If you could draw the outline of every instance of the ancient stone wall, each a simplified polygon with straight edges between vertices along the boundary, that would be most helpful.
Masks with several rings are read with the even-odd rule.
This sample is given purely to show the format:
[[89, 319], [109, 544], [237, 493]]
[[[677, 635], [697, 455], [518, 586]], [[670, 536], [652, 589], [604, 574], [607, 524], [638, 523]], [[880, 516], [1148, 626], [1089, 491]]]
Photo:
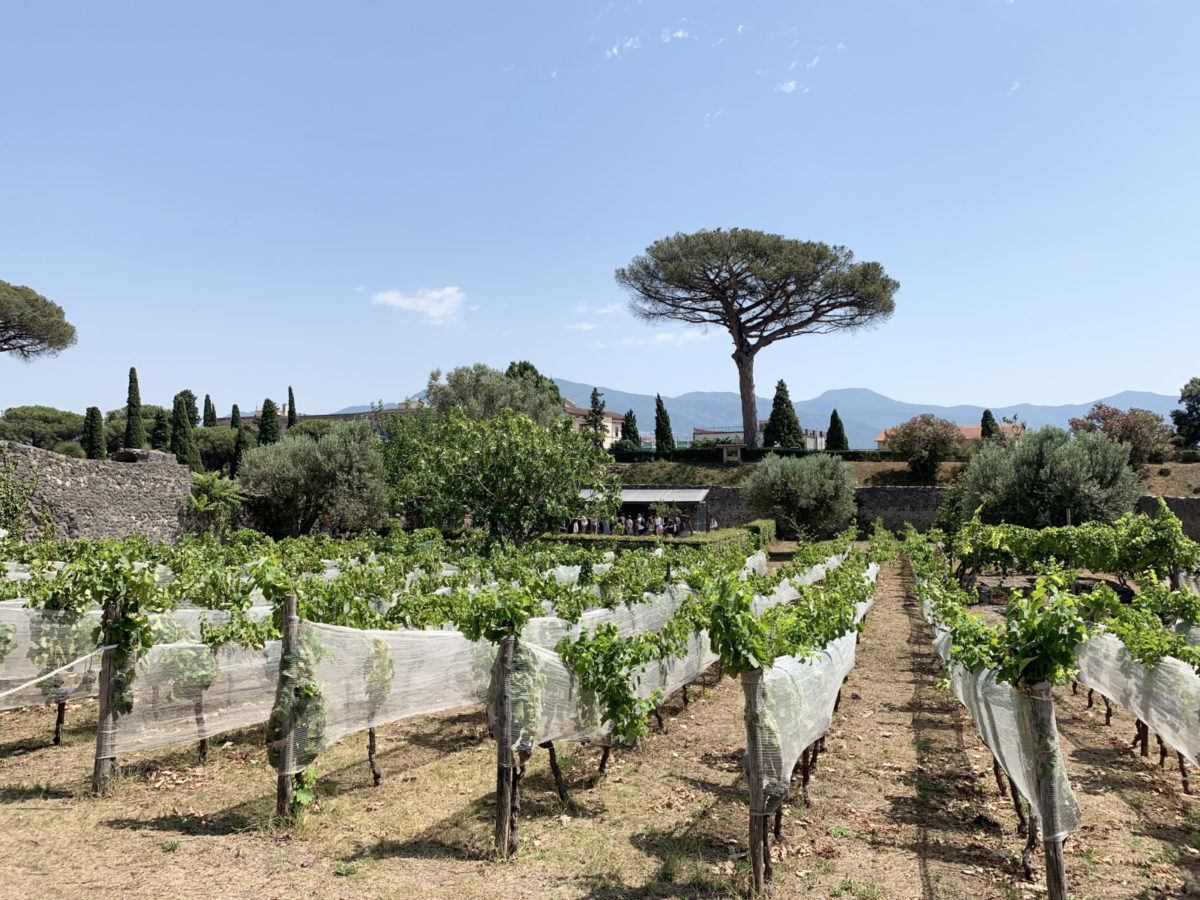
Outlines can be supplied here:
[[[1172, 512], [1181, 520], [1184, 532], [1187, 536], [1194, 540], [1200, 541], [1200, 497], [1163, 497]], [[1138, 501], [1137, 512], [1152, 516], [1157, 515], [1159, 498], [1155, 496], [1144, 496]]]
[[154, 541], [175, 541], [184, 531], [183, 516], [186, 495], [191, 491], [192, 477], [187, 467], [178, 463], [173, 454], [154, 451], [123, 452], [117, 456], [128, 461], [78, 459], [20, 444], [9, 443], [4, 445], [10, 459], [16, 460], [16, 476], [26, 485], [31, 477], [38, 480], [30, 505], [40, 515], [43, 510], [55, 521], [57, 538], [118, 538], [139, 532]]
[[942, 502], [945, 488], [930, 486], [874, 486], [856, 488], [856, 501], [859, 509], [857, 519], [862, 528], [868, 529], [877, 517], [882, 519], [884, 527], [892, 531], [900, 531], [906, 522], [911, 524], [919, 531], [925, 532], [933, 525]]

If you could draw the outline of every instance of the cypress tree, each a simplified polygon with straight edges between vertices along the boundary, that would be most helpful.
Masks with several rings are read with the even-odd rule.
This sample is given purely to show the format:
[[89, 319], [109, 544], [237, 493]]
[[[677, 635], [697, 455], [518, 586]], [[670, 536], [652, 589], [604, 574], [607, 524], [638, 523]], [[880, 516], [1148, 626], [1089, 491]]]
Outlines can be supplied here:
[[82, 446], [88, 459], [106, 459], [106, 444], [103, 425], [103, 417], [98, 407], [92, 406], [87, 409], [84, 421], [82, 440]]
[[241, 419], [239, 406], [235, 403], [232, 407], [231, 416], [230, 427], [236, 430], [241, 428]]
[[150, 446], [156, 450], [165, 451], [170, 447], [171, 427], [171, 422], [165, 410], [160, 409], [156, 412], [150, 434]]
[[805, 448], [804, 435], [784, 381], [780, 379], [777, 384], [770, 415], [764, 429], [763, 442], [765, 447], [779, 446], [785, 448]]
[[598, 389], [594, 387], [591, 393], [589, 410], [584, 419], [583, 428], [584, 432], [589, 434], [594, 444], [599, 448], [603, 448], [606, 432], [604, 416], [605, 404]]
[[178, 461], [186, 465], [194, 471], [203, 471], [198, 448], [192, 438], [192, 424], [186, 400], [181, 393], [175, 397], [172, 417], [169, 450], [176, 455]]
[[277, 407], [273, 400], [266, 398], [263, 403], [262, 411], [259, 417], [259, 431], [258, 442], [260, 446], [271, 444], [280, 441], [280, 431]]
[[141, 413], [141, 404], [136, 369], [131, 367], [129, 375], [129, 379], [126, 412], [126, 423], [123, 447], [130, 449], [141, 449], [146, 442], [146, 435]]
[[634, 442], [640, 444], [640, 436], [634, 411], [630, 408], [625, 415], [621, 431], [621, 440], [629, 440]]
[[293, 390], [289, 385], [288, 392], [287, 429], [289, 429], [297, 424], [298, 418], [296, 411]]
[[210, 395], [206, 393], [204, 404], [203, 423], [204, 427], [215, 427], [217, 423], [217, 417], [216, 410]]
[[655, 431], [656, 453], [663, 454], [673, 452], [676, 448], [668, 414], [660, 395], [656, 395]]
[[996, 440], [1003, 436], [993, 414], [990, 409], [985, 409], [982, 415], [981, 422], [981, 438], [984, 440]]
[[195, 393], [189, 389], [185, 389], [177, 394], [177, 398], [183, 398], [190, 425], [194, 428], [200, 424], [201, 420]]
[[826, 449], [830, 451], [848, 451], [849, 447], [843, 424], [836, 409], [834, 409], [831, 415], [826, 438]]
[[239, 425], [236, 436], [235, 443], [234, 456], [230, 468], [230, 478], [235, 477], [240, 468], [244, 454], [249, 447], [249, 442], [244, 428]]

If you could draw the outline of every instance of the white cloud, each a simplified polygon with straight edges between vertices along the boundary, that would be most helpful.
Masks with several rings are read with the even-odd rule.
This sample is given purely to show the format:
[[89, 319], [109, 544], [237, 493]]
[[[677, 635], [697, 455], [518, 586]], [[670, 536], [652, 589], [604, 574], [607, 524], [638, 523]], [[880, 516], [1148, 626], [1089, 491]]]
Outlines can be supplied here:
[[718, 332], [705, 329], [690, 329], [681, 331], [660, 332], [653, 335], [649, 340], [632, 337], [624, 337], [618, 342], [622, 345], [629, 346], [661, 345], [682, 346], [711, 339], [716, 336]]
[[820, 56], [818, 55], [813, 58], [806, 66], [806, 69], [810, 69], [814, 67], [819, 64], [820, 60]]
[[840, 51], [843, 51], [848, 48], [845, 42], [839, 42], [836, 49]]
[[689, 33], [685, 30], [680, 28], [673, 31], [668, 28], [664, 28], [661, 33], [661, 40], [665, 43], [669, 43], [673, 40], [685, 39], [689, 37]]
[[574, 311], [578, 313], [587, 313], [589, 308], [586, 303], [581, 303], [575, 306]]
[[1017, 81], [1013, 81], [1008, 92], [1009, 96], [1019, 90], [1021, 86], [1021, 83], [1018, 79]]
[[703, 123], [706, 128], [712, 125], [718, 118], [722, 117], [725, 113], [725, 109], [719, 109], [712, 112], [705, 112], [703, 119]]
[[372, 295], [371, 302], [375, 305], [388, 306], [408, 311], [420, 313], [428, 324], [441, 325], [455, 322], [460, 309], [467, 300], [465, 293], [458, 286], [448, 286], [443, 288], [433, 289], [420, 289], [413, 293], [407, 293], [396, 290], [378, 292]]
[[715, 48], [721, 45], [725, 42], [725, 38], [722, 37], [713, 43], [711, 46]]
[[795, 80], [790, 80], [788, 81], [779, 83], [775, 87], [775, 91], [789, 94], [797, 90], [798, 84]]
[[667, 344], [678, 346], [708, 340], [716, 336], [716, 332], [705, 330], [686, 330], [677, 332], [661, 332], [654, 335], [651, 343], [658, 344]]
[[355, 292], [360, 293], [366, 292], [367, 288], [364, 286], [356, 286], [354, 289]]
[[620, 311], [624, 308], [624, 304], [620, 302], [616, 302], [599, 308], [596, 311], [602, 314], [612, 314]]
[[570, 324], [565, 326], [567, 329], [581, 331], [590, 331], [594, 330], [598, 327], [593, 323], [585, 321], [582, 321]]
[[745, 25], [739, 24], [737, 27], [737, 34], [741, 34], [743, 32], [744, 26]]
[[600, 342], [593, 342], [588, 344], [588, 347], [592, 349], [604, 350], [607, 349], [607, 344]]
[[605, 50], [605, 58], [618, 58], [623, 52], [635, 50], [641, 48], [641, 41], [640, 36], [636, 35], [620, 39], [610, 48]]

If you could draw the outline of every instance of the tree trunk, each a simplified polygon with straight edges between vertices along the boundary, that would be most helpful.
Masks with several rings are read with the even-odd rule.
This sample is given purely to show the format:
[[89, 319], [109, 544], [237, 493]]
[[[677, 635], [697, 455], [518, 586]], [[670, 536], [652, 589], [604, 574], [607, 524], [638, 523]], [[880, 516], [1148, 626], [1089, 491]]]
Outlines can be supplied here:
[[374, 727], [368, 728], [368, 761], [372, 776], [374, 786], [378, 786], [381, 784], [382, 774], [376, 758], [376, 731]]
[[734, 352], [733, 357], [738, 370], [739, 386], [742, 408], [743, 439], [748, 448], [758, 447], [757, 432], [758, 421], [753, 370], [754, 358], [752, 353], [740, 349]]

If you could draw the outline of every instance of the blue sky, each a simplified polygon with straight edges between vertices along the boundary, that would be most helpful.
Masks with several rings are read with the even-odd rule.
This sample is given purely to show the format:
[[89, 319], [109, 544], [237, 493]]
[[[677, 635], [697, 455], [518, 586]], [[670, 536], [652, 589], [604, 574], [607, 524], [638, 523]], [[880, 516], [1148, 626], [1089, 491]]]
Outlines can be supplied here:
[[901, 282], [893, 319], [868, 333], [794, 338], [760, 353], [755, 377], [761, 395], [783, 377], [797, 400], [839, 387], [868, 387], [910, 403], [1077, 403], [1131, 388], [1172, 394], [1199, 372], [1196, 287], [1200, 280], [1200, 53], [1200, 3], [1087, 0], [826, 0], [822, 2], [367, 3], [0, 4], [0, 279], [31, 286], [62, 305], [80, 334], [76, 348], [30, 365], [0, 358], [0, 407], [38, 403], [74, 409], [122, 405], [129, 365], [137, 366], [144, 403], [167, 403], [180, 388], [211, 394], [221, 413], [295, 392], [301, 413], [404, 397], [422, 388], [431, 369], [527, 358], [549, 375], [663, 396], [738, 387], [726, 332], [634, 321], [612, 274], [659, 237], [703, 228], [744, 227], [847, 246]]

